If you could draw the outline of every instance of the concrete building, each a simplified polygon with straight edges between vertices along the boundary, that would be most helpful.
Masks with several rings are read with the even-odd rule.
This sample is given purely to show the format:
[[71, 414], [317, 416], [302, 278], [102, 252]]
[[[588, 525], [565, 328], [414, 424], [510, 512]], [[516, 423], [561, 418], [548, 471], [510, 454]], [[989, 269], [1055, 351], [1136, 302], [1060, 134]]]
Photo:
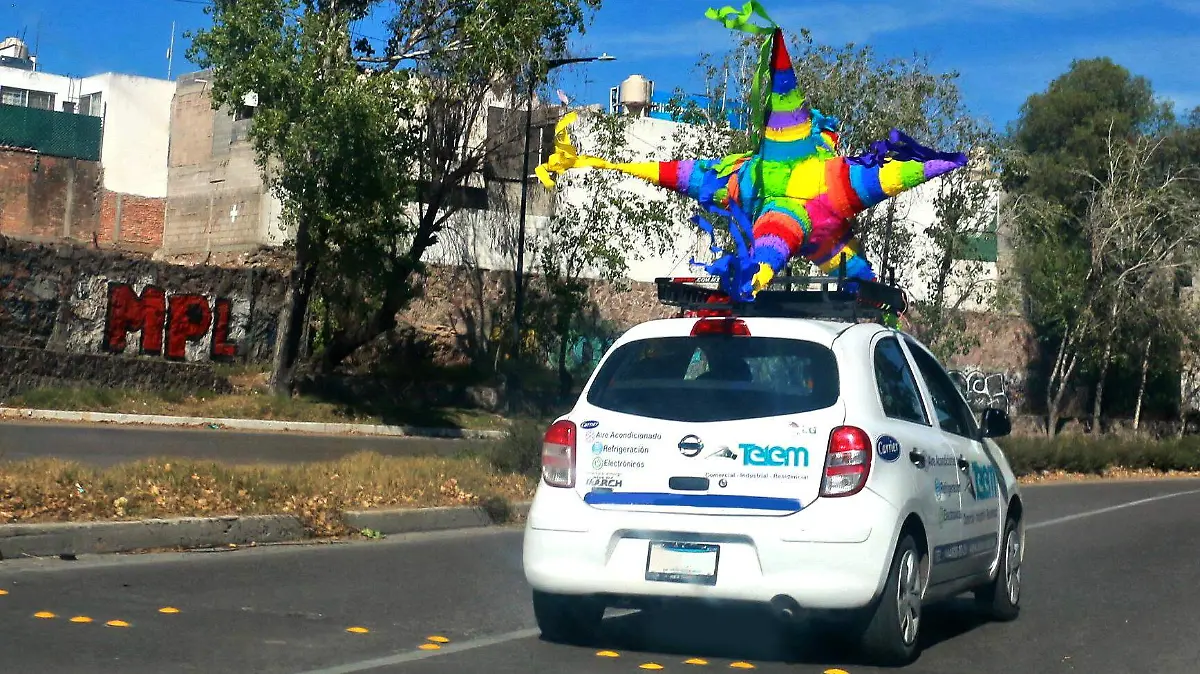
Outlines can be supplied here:
[[[212, 110], [210, 73], [203, 71], [179, 76], [171, 110], [172, 139], [168, 161], [166, 221], [162, 252], [167, 255], [216, 252], [235, 252], [286, 243], [295, 233], [282, 219], [282, 204], [267, 187], [247, 134], [252, 123], [256, 102], [251, 95], [238, 110]], [[469, 177], [459, 196], [468, 207], [457, 221], [467, 222], [476, 214], [515, 212], [519, 200], [520, 148], [514, 154], [506, 149]], [[500, 134], [519, 139], [524, 119], [521, 109], [512, 109], [503, 92], [492, 92], [484, 103], [486, 111], [474, 128], [472, 143], [482, 143]], [[535, 111], [531, 148], [531, 167], [547, 158], [553, 143], [553, 126], [558, 114], [548, 115], [541, 109]], [[548, 215], [548, 198], [531, 193], [529, 212], [535, 219]]]
[[[38, 237], [64, 236], [116, 243], [130, 243], [156, 248], [160, 244], [167, 184], [166, 160], [170, 135], [170, 104], [175, 85], [170, 81], [112, 73], [77, 78], [46, 72], [20, 39], [9, 38], [0, 43], [0, 143], [5, 154], [0, 182], [0, 195], [7, 195], [2, 231], [9, 234]], [[37, 212], [51, 205], [62, 205], [64, 212], [48, 214]], [[57, 224], [51, 230], [42, 225], [50, 220]], [[22, 190], [29, 196], [20, 200]]]
[[162, 253], [167, 254], [247, 250], [261, 245], [279, 245], [287, 241], [289, 232], [282, 226], [280, 203], [266, 188], [255, 160], [253, 148], [246, 136], [254, 115], [254, 105], [246, 105], [236, 111], [212, 110], [210, 75], [206, 71], [179, 76], [170, 109], [172, 134], [167, 164], [166, 210]]

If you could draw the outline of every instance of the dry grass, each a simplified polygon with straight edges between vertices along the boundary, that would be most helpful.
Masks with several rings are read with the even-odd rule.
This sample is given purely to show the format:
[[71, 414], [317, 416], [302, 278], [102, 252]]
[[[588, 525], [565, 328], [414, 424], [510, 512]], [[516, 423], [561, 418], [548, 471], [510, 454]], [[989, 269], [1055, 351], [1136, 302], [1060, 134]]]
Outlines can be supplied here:
[[390, 410], [387, 414], [363, 413], [339, 404], [319, 400], [306, 396], [289, 397], [272, 394], [257, 387], [239, 386], [233, 394], [171, 391], [151, 392], [117, 389], [87, 388], [41, 388], [28, 391], [3, 401], [4, 406], [57, 410], [220, 418], [252, 419], [338, 423], [385, 424], [433, 427], [453, 427], [477, 430], [504, 429], [506, 424], [500, 416], [477, 410], [455, 408]]
[[343, 511], [376, 508], [411, 508], [436, 506], [481, 505], [489, 508], [531, 498], [534, 484], [530, 477], [499, 472], [484, 458], [387, 457], [366, 451], [333, 462], [290, 465], [228, 466], [217, 463], [158, 459], [99, 469], [54, 459], [0, 463], [0, 522], [124, 520], [165, 517], [287, 513], [297, 515], [315, 536], [350, 534], [340, 515]]

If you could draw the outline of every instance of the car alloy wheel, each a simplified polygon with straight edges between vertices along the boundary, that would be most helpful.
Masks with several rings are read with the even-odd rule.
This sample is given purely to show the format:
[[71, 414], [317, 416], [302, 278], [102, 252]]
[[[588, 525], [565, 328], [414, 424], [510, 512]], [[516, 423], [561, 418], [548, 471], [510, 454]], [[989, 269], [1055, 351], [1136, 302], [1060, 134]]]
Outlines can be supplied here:
[[1015, 529], [1009, 529], [1006, 541], [1005, 578], [1005, 588], [1011, 605], [1018, 605], [1021, 587], [1021, 545], [1019, 532]]
[[905, 644], [910, 646], [916, 641], [919, 631], [921, 616], [921, 603], [922, 597], [921, 587], [920, 570], [916, 552], [912, 550], [906, 550], [900, 562], [897, 587], [897, 603], [900, 631]]

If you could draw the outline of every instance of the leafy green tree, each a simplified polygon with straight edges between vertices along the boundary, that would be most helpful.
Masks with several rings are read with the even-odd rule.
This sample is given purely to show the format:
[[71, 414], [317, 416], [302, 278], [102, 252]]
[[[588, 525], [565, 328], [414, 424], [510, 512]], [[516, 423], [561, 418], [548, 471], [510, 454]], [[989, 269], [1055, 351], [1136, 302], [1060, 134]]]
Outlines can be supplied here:
[[[1091, 415], [1093, 429], [1098, 429], [1107, 381], [1115, 376], [1142, 380], [1141, 373], [1125, 371], [1128, 363], [1146, 364], [1145, 348], [1126, 349], [1128, 344], [1146, 345], [1129, 308], [1140, 295], [1128, 289], [1147, 282], [1152, 272], [1144, 264], [1165, 265], [1170, 274], [1190, 245], [1179, 227], [1187, 224], [1168, 222], [1153, 204], [1174, 200], [1191, 185], [1181, 168], [1191, 162], [1186, 136], [1175, 122], [1171, 106], [1156, 100], [1148, 81], [1105, 58], [1076, 61], [1043, 92], [1030, 96], [1010, 131], [1012, 155], [1004, 167], [1003, 182], [1016, 203], [1018, 272], [1027, 295], [1027, 304], [1045, 356], [1037, 374], [1043, 379], [1051, 433], [1055, 432], [1065, 394], [1078, 388], [1078, 379], [1094, 382]], [[1164, 239], [1179, 244], [1165, 258], [1160, 255]], [[1172, 206], [1168, 211], [1181, 217], [1185, 212]], [[1161, 334], [1153, 339], [1167, 343]]]
[[950, 361], [979, 345], [980, 337], [969, 329], [967, 310], [977, 308], [994, 308], [1005, 289], [999, 278], [1001, 272], [995, 260], [984, 259], [984, 246], [995, 243], [1000, 216], [996, 165], [1002, 154], [999, 140], [995, 132], [964, 111], [957, 118], [958, 122], [943, 133], [943, 143], [953, 147], [970, 149], [972, 157], [967, 167], [941, 177], [932, 187], [936, 218], [923, 232], [922, 241], [927, 242], [929, 254], [920, 256], [913, 263], [915, 274], [928, 291], [913, 301], [913, 323], [916, 334], [941, 360]]
[[[447, 219], [465, 203], [462, 187], [478, 173], [490, 151], [506, 145], [504, 138], [480, 138], [490, 103], [504, 92], [522, 91], [527, 77], [542, 78], [548, 59], [564, 55], [571, 33], [585, 30], [588, 11], [598, 7], [601, 0], [550, 0], [533, 4], [517, 0], [403, 0], [216, 0], [206, 9], [214, 25], [193, 35], [189, 58], [213, 74], [213, 107], [234, 108], [253, 92], [259, 103], [250, 134], [264, 176], [283, 204], [285, 220], [294, 232], [295, 260], [289, 306], [273, 380], [278, 389], [290, 388], [301, 351], [300, 342], [311, 299], [317, 294], [330, 307], [333, 324], [315, 361], [318, 372], [329, 372], [360, 347], [395, 326], [396, 314], [413, 297], [413, 279]], [[350, 29], [356, 21], [388, 11], [386, 45], [380, 52]]]
[[[558, 372], [560, 395], [566, 395], [574, 384], [567, 362], [568, 340], [584, 320], [591, 287], [588, 277], [623, 286], [631, 262], [663, 254], [689, 227], [690, 202], [678, 195], [644, 185], [638, 180], [613, 171], [588, 170], [560, 175], [554, 197], [553, 213], [545, 227], [534, 235], [532, 260], [539, 273], [538, 286], [543, 299], [535, 315], [550, 337]], [[614, 162], [661, 160], [672, 154], [672, 147], [646, 147], [642, 140], [648, 132], [642, 118], [584, 111], [572, 128], [580, 140], [574, 144], [592, 155]], [[638, 196], [634, 190], [650, 194]]]
[[1106, 179], [1107, 139], [1110, 133], [1118, 138], [1157, 134], [1173, 120], [1169, 105], [1156, 101], [1150, 82], [1105, 57], [1073, 61], [1068, 71], [1051, 82], [1046, 91], [1031, 95], [1022, 106], [1020, 114], [1011, 131], [1013, 144], [1026, 161], [1011, 164], [1005, 176], [1005, 188], [1015, 193], [1034, 195], [1065, 207], [1067, 211], [1081, 217], [1087, 209], [1087, 198], [1092, 186], [1088, 175]]

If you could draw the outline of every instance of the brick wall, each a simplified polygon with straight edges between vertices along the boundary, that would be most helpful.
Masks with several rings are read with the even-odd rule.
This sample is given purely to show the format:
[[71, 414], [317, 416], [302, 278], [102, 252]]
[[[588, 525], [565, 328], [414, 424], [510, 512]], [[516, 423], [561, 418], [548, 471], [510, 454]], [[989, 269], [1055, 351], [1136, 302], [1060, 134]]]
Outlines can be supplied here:
[[46, 156], [27, 151], [0, 149], [0, 234], [28, 238], [51, 239], [67, 236], [80, 241], [90, 241], [98, 231], [102, 188], [102, 168], [97, 162]]
[[118, 193], [106, 190], [101, 204], [99, 221], [98, 240], [102, 243], [133, 244], [155, 249], [161, 246], [163, 241], [164, 219], [166, 200], [162, 198], [154, 198]]

